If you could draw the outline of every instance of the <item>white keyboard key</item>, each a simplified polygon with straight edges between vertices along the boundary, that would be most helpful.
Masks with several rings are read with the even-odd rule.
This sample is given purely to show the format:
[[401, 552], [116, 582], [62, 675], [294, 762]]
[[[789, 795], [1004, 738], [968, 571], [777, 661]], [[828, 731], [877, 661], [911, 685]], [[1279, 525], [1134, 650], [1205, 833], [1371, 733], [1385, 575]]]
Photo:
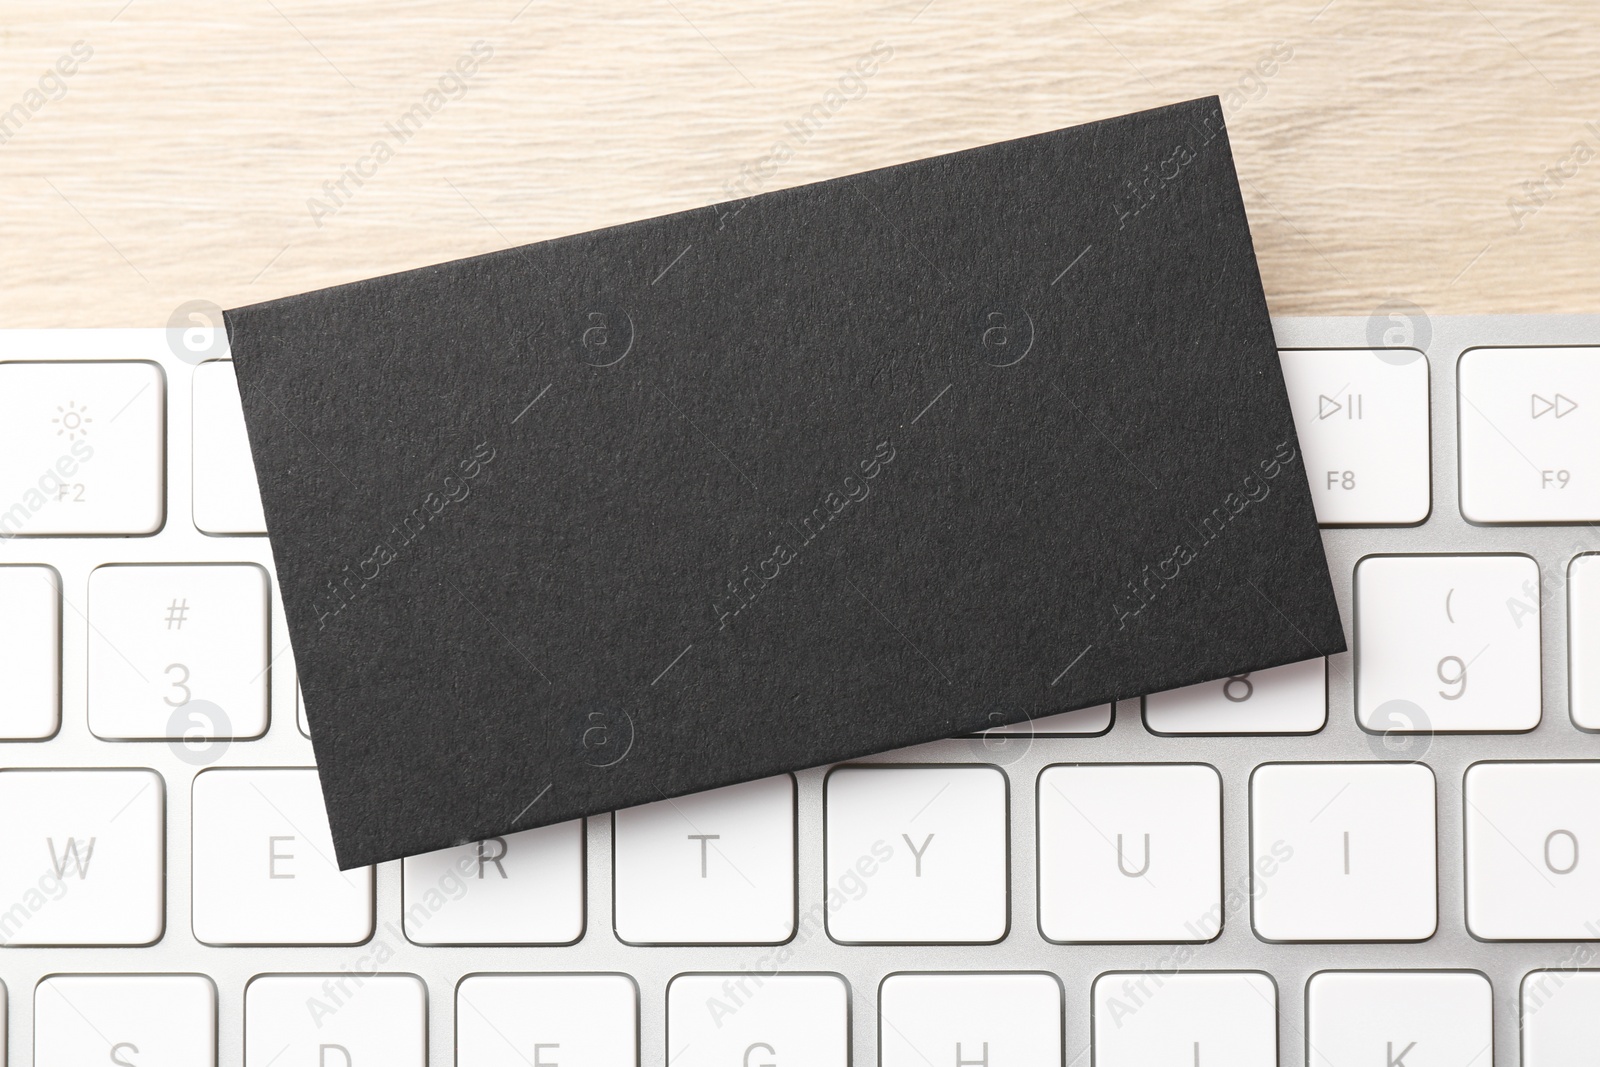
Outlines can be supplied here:
[[10, 907], [0, 914], [0, 945], [146, 945], [160, 939], [164, 929], [164, 784], [153, 770], [0, 770], [0, 896]]
[[1489, 981], [1477, 972], [1324, 972], [1313, 975], [1307, 986], [1307, 1028], [1308, 1062], [1316, 1067], [1468, 1067], [1487, 1067], [1494, 1062], [1492, 1047], [1492, 995]]
[[1112, 705], [1108, 703], [1087, 708], [1040, 717], [1027, 722], [993, 726], [983, 730], [980, 736], [1074, 736], [1103, 734], [1110, 728], [1112, 721]]
[[1007, 779], [991, 766], [876, 767], [848, 766], [833, 770], [826, 779], [826, 882], [833, 887], [853, 869], [870, 889], [844, 907], [829, 910], [826, 921], [831, 936], [845, 943], [990, 942], [1003, 938], [1008, 928], [1008, 840]]
[[306, 738], [310, 739], [310, 732], [305, 710], [303, 693], [297, 680], [295, 686], [296, 711], [297, 725], [300, 731]]
[[1268, 975], [1251, 972], [1226, 973], [1115, 972], [1099, 975], [1093, 986], [1095, 1067], [1145, 1067], [1154, 1063], [1181, 1067], [1277, 1067], [1276, 985]]
[[1028, 973], [976, 974], [918, 974], [890, 974], [880, 986], [880, 1067], [927, 1067], [929, 1063], [997, 1067], [1008, 1065], [1060, 1065], [1062, 1061], [1062, 988], [1055, 975]]
[[1534, 970], [1524, 977], [1521, 987], [1521, 1009], [1522, 1067], [1579, 1067], [1593, 1061], [1595, 1049], [1600, 1048], [1600, 972], [1569, 969]]
[[1221, 780], [1215, 769], [1205, 764], [1073, 765], [1046, 767], [1038, 781], [1040, 930], [1049, 940], [1087, 942], [1190, 942], [1211, 940], [1219, 933], [1223, 917], [1222, 899]]
[[1600, 762], [1488, 762], [1471, 765], [1464, 778], [1467, 924], [1473, 935], [1488, 940], [1599, 940], [1600, 867], [1587, 859], [1600, 850]]
[[1600, 521], [1600, 348], [1472, 349], [1459, 361], [1461, 509], [1468, 521], [1488, 523]]
[[674, 1067], [849, 1067], [849, 990], [841, 977], [829, 974], [782, 974], [766, 977], [746, 972], [729, 974], [682, 974], [670, 980], [667, 993], [667, 1063]]
[[403, 912], [406, 937], [419, 944], [566, 944], [578, 941], [584, 930], [584, 824], [582, 819], [506, 835], [403, 860]]
[[1252, 774], [1250, 791], [1254, 927], [1268, 941], [1369, 941], [1426, 939], [1435, 932], [1437, 867], [1435, 784], [1431, 769], [1418, 763], [1264, 763]]
[[60, 724], [61, 632], [60, 576], [53, 568], [46, 566], [0, 565], [0, 678], [5, 679], [4, 692], [0, 694], [0, 739], [42, 739], [54, 736]]
[[1575, 557], [1569, 565], [1568, 578], [1569, 606], [1569, 699], [1572, 721], [1580, 727], [1590, 731], [1600, 730], [1600, 554], [1590, 553]]
[[202, 975], [56, 975], [40, 982], [35, 993], [34, 1024], [34, 1067], [81, 1067], [92, 1064], [174, 1067], [216, 1067], [217, 997], [212, 980]]
[[0, 537], [72, 534], [141, 535], [158, 532], [164, 521], [164, 378], [157, 364], [139, 361], [0, 363]]
[[204, 943], [220, 945], [281, 944], [356, 944], [369, 938], [373, 928], [373, 868], [339, 871], [315, 769], [267, 769], [211, 769], [196, 775], [193, 785], [192, 887], [194, 936]]
[[193, 511], [196, 528], [211, 534], [265, 534], [266, 527], [234, 369], [232, 361], [212, 361], [196, 366], [193, 373]]
[[352, 970], [329, 974], [255, 976], [246, 987], [244, 1031], [245, 1067], [425, 1067], [427, 1060], [427, 990], [421, 980], [409, 975], [371, 973]]
[[1280, 734], [1315, 733], [1325, 725], [1327, 713], [1326, 688], [1326, 659], [1318, 658], [1150, 695], [1144, 699], [1146, 728], [1159, 734]]
[[89, 582], [89, 724], [96, 736], [117, 740], [163, 738], [255, 738], [265, 732], [268, 716], [268, 578], [265, 570], [257, 564], [197, 564], [189, 565], [108, 565], [93, 570]]
[[1356, 567], [1356, 699], [1358, 720], [1372, 732], [1525, 731], [1537, 725], [1541, 714], [1540, 633], [1540, 578], [1537, 562], [1524, 555], [1414, 556], [1366, 556]]
[[795, 928], [795, 785], [792, 776], [785, 775], [621, 810], [614, 815], [615, 927], [618, 938], [634, 944], [776, 943], [789, 939]]
[[1328, 351], [1285, 351], [1279, 355], [1319, 523], [1326, 525], [1419, 523], [1428, 516], [1431, 505], [1429, 430], [1429, 375], [1427, 358], [1412, 350], [1336, 350]]
[[456, 1065], [465, 1067], [638, 1067], [638, 990], [632, 978], [619, 974], [491, 974], [469, 976], [458, 983], [456, 997]]

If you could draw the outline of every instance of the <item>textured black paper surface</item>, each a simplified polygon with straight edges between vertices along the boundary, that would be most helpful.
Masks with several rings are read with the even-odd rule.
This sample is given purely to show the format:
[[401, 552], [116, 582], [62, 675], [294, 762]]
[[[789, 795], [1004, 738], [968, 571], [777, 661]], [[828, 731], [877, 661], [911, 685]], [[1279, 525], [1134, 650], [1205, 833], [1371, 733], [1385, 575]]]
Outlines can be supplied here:
[[235, 310], [225, 316], [338, 859], [348, 867], [1345, 649], [1220, 112], [1212, 98]]

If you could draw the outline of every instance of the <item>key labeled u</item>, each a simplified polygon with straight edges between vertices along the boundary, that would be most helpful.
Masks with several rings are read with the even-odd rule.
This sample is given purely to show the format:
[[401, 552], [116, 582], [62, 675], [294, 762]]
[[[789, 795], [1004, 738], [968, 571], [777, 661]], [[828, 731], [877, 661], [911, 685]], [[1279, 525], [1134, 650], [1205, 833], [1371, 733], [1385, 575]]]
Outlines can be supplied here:
[[1130, 870], [1124, 853], [1123, 835], [1119, 833], [1117, 837], [1117, 858], [1119, 870], [1126, 876], [1135, 878], [1141, 877], [1147, 873], [1150, 863], [1150, 836], [1147, 832], [1143, 836], [1143, 854], [1142, 865], [1136, 870]]

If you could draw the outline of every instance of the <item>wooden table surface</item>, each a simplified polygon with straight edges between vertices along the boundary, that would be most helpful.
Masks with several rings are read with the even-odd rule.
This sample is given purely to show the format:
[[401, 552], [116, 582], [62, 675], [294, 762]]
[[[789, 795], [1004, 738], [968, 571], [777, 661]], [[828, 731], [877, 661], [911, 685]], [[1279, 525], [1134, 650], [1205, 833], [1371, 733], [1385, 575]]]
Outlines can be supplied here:
[[[1143, 0], [825, 0], [389, 0], [3, 0], [0, 36], [0, 327], [163, 325], [186, 300], [231, 306], [1059, 127], [1209, 93], [1222, 95], [1266, 287], [1274, 313], [1367, 313], [1391, 298], [1411, 301], [1430, 312], [1600, 311], [1600, 5], [1593, 0], [1288, 0], [1271, 2]], [[856, 75], [859, 57], [876, 53], [871, 76]]]

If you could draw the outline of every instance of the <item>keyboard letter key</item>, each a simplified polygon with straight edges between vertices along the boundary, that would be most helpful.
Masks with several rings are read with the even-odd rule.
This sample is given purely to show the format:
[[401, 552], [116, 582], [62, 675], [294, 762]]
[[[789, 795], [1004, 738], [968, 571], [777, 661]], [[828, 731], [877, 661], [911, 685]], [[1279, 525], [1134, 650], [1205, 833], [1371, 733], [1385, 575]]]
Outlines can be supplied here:
[[164, 929], [164, 784], [154, 770], [0, 770], [0, 901], [6, 902], [0, 916], [0, 945], [147, 945], [159, 940]]
[[169, 738], [255, 738], [266, 730], [268, 715], [268, 578], [265, 570], [257, 564], [198, 564], [190, 565], [108, 565], [93, 570], [89, 583], [89, 722], [95, 736], [117, 740]]
[[826, 780], [826, 883], [835, 887], [853, 871], [868, 884], [867, 892], [836, 907], [830, 897], [826, 922], [831, 937], [845, 943], [990, 942], [1002, 939], [1008, 928], [1008, 842], [1007, 779], [996, 767], [970, 766], [844, 766], [831, 771]]
[[1521, 985], [1522, 1067], [1572, 1067], [1592, 1060], [1596, 1049], [1600, 1047], [1600, 972], [1590, 970], [1553, 969], [1533, 971], [1526, 975]]
[[1062, 988], [1055, 975], [1028, 973], [978, 974], [920, 974], [889, 974], [880, 986], [880, 1067], [926, 1067], [928, 1063], [969, 1067], [1003, 1067], [1009, 1065], [1060, 1065], [1062, 1061]]
[[1221, 779], [1210, 765], [1082, 765], [1048, 767], [1039, 776], [1039, 899], [1041, 932], [1051, 940], [1069, 942], [1197, 942], [1217, 937], [1223, 920], [1222, 888]]
[[1541, 714], [1540, 620], [1540, 578], [1537, 562], [1524, 555], [1413, 556], [1366, 556], [1356, 567], [1356, 703], [1360, 724], [1370, 732], [1528, 731], [1538, 724]]
[[491, 974], [469, 976], [457, 985], [456, 1062], [465, 1067], [638, 1067], [638, 990], [632, 978], [622, 974]]
[[849, 1035], [849, 991], [842, 977], [830, 974], [785, 974], [763, 976], [752, 972], [726, 974], [684, 974], [671, 979], [667, 992], [667, 1062], [674, 1067], [848, 1067], [850, 1060]]
[[[1276, 987], [1268, 975], [1250, 972], [1232, 973], [1113, 972], [1100, 975], [1093, 984], [1094, 1060], [1097, 1067], [1145, 1067], [1152, 1064], [1170, 1064], [1176, 1067], [1277, 1067]], [[1327, 1067], [1326, 1063], [1313, 1057], [1316, 1067]]]
[[149, 535], [161, 529], [164, 519], [165, 446], [164, 437], [165, 385], [160, 367], [148, 361], [114, 362], [21, 362], [0, 364], [0, 537], [85, 534], [100, 535]]
[[793, 777], [784, 775], [621, 810], [614, 815], [615, 919], [617, 937], [629, 943], [646, 944], [778, 943], [793, 935], [795, 920], [795, 786]]
[[245, 995], [245, 1067], [425, 1067], [427, 1060], [427, 991], [421, 980], [409, 975], [389, 975], [353, 970], [330, 974], [260, 975], [248, 982]]
[[210, 978], [202, 975], [56, 975], [39, 982], [35, 998], [34, 1067], [79, 1067], [89, 1064], [177, 1067], [214, 1067], [216, 1060], [216, 989]]
[[1600, 731], [1600, 553], [1587, 553], [1576, 557], [1570, 562], [1568, 574], [1569, 608], [1569, 693], [1571, 716], [1575, 724], [1585, 730]]
[[0, 678], [5, 679], [7, 691], [0, 703], [0, 738], [34, 740], [54, 736], [60, 723], [61, 627], [60, 576], [51, 566], [4, 565], [0, 567]]
[[1461, 509], [1465, 519], [1479, 523], [1592, 522], [1600, 519], [1600, 348], [1477, 348], [1462, 354], [1458, 369]]
[[1429, 428], [1429, 375], [1427, 358], [1413, 349], [1380, 350], [1286, 351], [1279, 354], [1319, 522], [1325, 525], [1410, 524], [1424, 521], [1431, 508]]
[[584, 926], [584, 824], [582, 819], [496, 837], [403, 860], [404, 922], [407, 938], [420, 944], [569, 944], [581, 938]]
[[1469, 767], [1464, 787], [1467, 924], [1473, 935], [1488, 940], [1600, 940], [1600, 779], [1600, 762], [1482, 762]]
[[1270, 941], [1355, 941], [1420, 940], [1433, 936], [1437, 923], [1436, 811], [1433, 773], [1421, 763], [1277, 763], [1260, 765], [1252, 775], [1250, 791], [1254, 925], [1259, 936]]
[[373, 927], [373, 869], [338, 870], [317, 776], [314, 769], [211, 769], [196, 775], [193, 785], [192, 889], [194, 937], [213, 945], [298, 944], [357, 944], [369, 938]]
[[1491, 985], [1481, 974], [1470, 972], [1323, 972], [1313, 975], [1307, 987], [1307, 1025], [1308, 1062], [1324, 1067], [1383, 1067], [1421, 1067], [1493, 1063]]

